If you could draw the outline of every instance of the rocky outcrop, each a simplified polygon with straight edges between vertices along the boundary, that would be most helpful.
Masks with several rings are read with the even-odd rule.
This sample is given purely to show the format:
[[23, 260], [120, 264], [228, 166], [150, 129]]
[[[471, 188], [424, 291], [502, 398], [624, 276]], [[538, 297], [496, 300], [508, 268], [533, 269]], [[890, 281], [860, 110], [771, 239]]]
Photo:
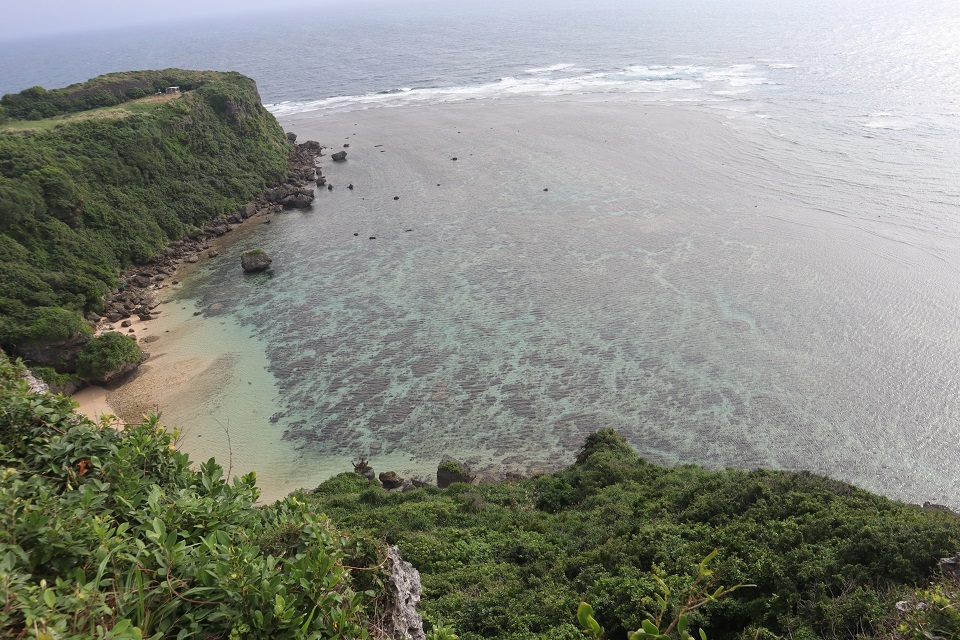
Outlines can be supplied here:
[[950, 578], [959, 583], [960, 583], [960, 553], [952, 557], [943, 558], [938, 562], [941, 570], [946, 577]]
[[379, 479], [384, 488], [389, 490], [403, 487], [405, 480], [396, 473], [397, 472], [390, 471], [386, 472], [379, 473]]
[[125, 363], [115, 370], [108, 371], [99, 376], [91, 377], [88, 381], [93, 384], [105, 386], [115, 384], [121, 382], [135, 371], [150, 355], [142, 352], [140, 358], [134, 362]]
[[50, 392], [49, 386], [43, 381], [34, 376], [31, 371], [27, 370], [24, 375], [24, 379], [28, 382], [30, 393], [41, 394]]
[[263, 271], [270, 267], [272, 260], [267, 253], [260, 249], [246, 251], [241, 254], [241, 264], [244, 271], [249, 273]]
[[398, 547], [394, 546], [389, 549], [388, 556], [391, 566], [390, 584], [391, 588], [390, 605], [385, 617], [385, 623], [389, 637], [407, 640], [426, 640], [421, 615], [416, 611], [421, 598], [422, 587], [419, 573], [412, 565], [401, 558]]
[[54, 368], [58, 373], [76, 373], [76, 359], [92, 336], [82, 333], [68, 340], [38, 343], [25, 342], [17, 345], [17, 355], [35, 366], [46, 366]]
[[440, 488], [445, 488], [456, 482], [468, 483], [472, 483], [475, 477], [468, 466], [451, 457], [445, 455], [438, 466], [437, 473], [437, 486]]
[[293, 184], [283, 184], [271, 190], [265, 194], [265, 199], [272, 204], [278, 204], [285, 208], [306, 208], [310, 206], [315, 196], [314, 190], [303, 187], [299, 187]]

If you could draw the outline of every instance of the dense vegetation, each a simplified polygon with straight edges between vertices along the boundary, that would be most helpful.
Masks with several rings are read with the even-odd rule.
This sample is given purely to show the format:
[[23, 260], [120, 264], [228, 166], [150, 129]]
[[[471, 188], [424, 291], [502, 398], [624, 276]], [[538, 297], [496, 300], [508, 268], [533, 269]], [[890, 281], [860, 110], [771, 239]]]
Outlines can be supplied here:
[[[590, 637], [624, 638], [629, 631], [651, 629], [652, 620], [674, 640], [705, 629], [709, 638], [896, 638], [918, 640], [960, 637], [960, 586], [945, 576], [929, 584], [937, 559], [960, 548], [960, 517], [897, 503], [819, 476], [777, 472], [709, 472], [692, 466], [666, 469], [642, 462], [613, 431], [593, 434], [574, 465], [563, 472], [511, 483], [387, 492], [358, 474], [340, 474], [309, 494], [298, 493], [259, 509], [253, 474], [230, 483], [213, 459], [197, 467], [170, 446], [176, 442], [153, 418], [120, 431], [75, 415], [69, 398], [29, 393], [21, 371], [0, 353], [0, 618], [0, 636], [47, 638], [360, 638], [377, 635], [386, 602], [382, 541], [396, 543], [422, 573], [429, 640], [452, 640], [451, 627], [463, 638], [584, 638], [580, 626], [596, 625]], [[716, 602], [705, 596], [726, 592]]]
[[4, 114], [8, 119], [33, 120], [117, 105], [154, 94], [171, 86], [179, 86], [181, 91], [191, 91], [201, 86], [221, 79], [222, 73], [210, 71], [192, 71], [177, 69], [167, 69], [156, 71], [119, 72], [102, 76], [61, 89], [49, 90], [39, 86], [26, 89], [16, 94], [5, 94], [0, 101]]
[[[301, 498], [292, 496], [263, 509], [252, 507], [258, 495], [253, 474], [228, 483], [221, 468], [212, 460], [193, 469], [187, 457], [170, 448], [174, 440], [152, 419], [121, 432], [74, 415], [69, 398], [29, 394], [19, 371], [0, 353], [0, 595], [0, 637], [71, 638], [363, 638], [380, 605], [382, 550], [339, 533]], [[356, 579], [345, 562], [371, 566]]]
[[464, 640], [479, 638], [582, 638], [572, 614], [582, 599], [592, 605], [609, 638], [622, 638], [656, 611], [662, 588], [651, 570], [663, 576], [674, 594], [682, 594], [696, 578], [698, 563], [715, 549], [718, 585], [751, 584], [689, 614], [693, 625], [706, 628], [710, 638], [816, 638], [889, 637], [897, 600], [912, 597], [914, 585], [926, 586], [940, 558], [960, 551], [960, 517], [948, 512], [934, 512], [882, 498], [840, 482], [810, 474], [766, 471], [709, 471], [690, 466], [667, 469], [643, 462], [614, 432], [599, 432], [590, 438], [575, 464], [565, 471], [518, 482], [389, 493], [356, 474], [343, 474], [323, 483], [309, 499], [337, 523], [395, 543], [423, 575], [425, 616], [449, 622]]
[[120, 267], [144, 261], [170, 241], [218, 215], [235, 209], [285, 173], [288, 143], [276, 120], [262, 107], [254, 82], [240, 74], [170, 70], [159, 72], [130, 72], [103, 76], [63, 90], [45, 91], [36, 88], [2, 98], [7, 118], [34, 118], [79, 111], [91, 107], [117, 104], [171, 83], [189, 92], [170, 100], [126, 102], [123, 109], [106, 110], [97, 118], [86, 112], [44, 122], [49, 126], [13, 129], [12, 124], [31, 125], [13, 120], [0, 129], [0, 345], [16, 351], [19, 344], [56, 341], [81, 331], [82, 313], [98, 310], [106, 293], [115, 286]]

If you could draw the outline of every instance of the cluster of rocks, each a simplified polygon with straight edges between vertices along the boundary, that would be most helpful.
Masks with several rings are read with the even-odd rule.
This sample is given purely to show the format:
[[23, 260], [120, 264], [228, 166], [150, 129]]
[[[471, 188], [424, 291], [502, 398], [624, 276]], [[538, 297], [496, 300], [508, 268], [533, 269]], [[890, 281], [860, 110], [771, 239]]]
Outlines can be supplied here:
[[[387, 490], [399, 490], [404, 492], [428, 486], [428, 483], [417, 479], [406, 480], [394, 471], [381, 472], [378, 476], [365, 458], [361, 456], [358, 461], [353, 463], [355, 472], [365, 477], [372, 482], [379, 480], [380, 484]], [[466, 464], [460, 462], [449, 456], [444, 455], [437, 469], [437, 487], [445, 488], [456, 482], [473, 484], [477, 481], [477, 477]]]

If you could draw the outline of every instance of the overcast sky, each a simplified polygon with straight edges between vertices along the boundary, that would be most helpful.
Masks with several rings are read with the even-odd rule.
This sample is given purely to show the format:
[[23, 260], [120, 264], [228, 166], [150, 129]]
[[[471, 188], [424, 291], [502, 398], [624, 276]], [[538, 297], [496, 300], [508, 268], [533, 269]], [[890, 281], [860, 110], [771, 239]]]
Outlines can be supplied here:
[[[272, 12], [277, 20], [296, 19], [296, 15], [285, 15], [284, 11], [300, 8], [356, 4], [356, 0], [165, 0], [160, 1], [84, 0], [25, 0], [18, 2], [5, 2], [0, 23], [0, 40], [23, 39], [46, 35], [110, 29], [118, 27], [180, 21], [193, 18], [205, 18], [243, 13]], [[392, 4], [401, 0], [393, 0]]]

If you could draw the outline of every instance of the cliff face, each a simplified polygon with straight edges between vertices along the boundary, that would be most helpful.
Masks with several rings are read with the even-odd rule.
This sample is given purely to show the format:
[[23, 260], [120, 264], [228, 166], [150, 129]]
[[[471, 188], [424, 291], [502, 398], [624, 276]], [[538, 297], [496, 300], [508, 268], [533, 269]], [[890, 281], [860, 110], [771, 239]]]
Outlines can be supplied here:
[[[115, 285], [120, 268], [144, 261], [170, 241], [180, 237], [217, 216], [235, 211], [286, 172], [290, 144], [275, 119], [263, 108], [254, 81], [235, 73], [172, 70], [110, 74], [61, 90], [30, 89], [2, 99], [8, 121], [0, 126], [0, 345], [21, 355], [43, 353], [42, 345], [74, 338], [84, 332], [83, 314], [99, 311], [104, 297]], [[179, 85], [182, 92], [157, 95], [156, 90]]]

